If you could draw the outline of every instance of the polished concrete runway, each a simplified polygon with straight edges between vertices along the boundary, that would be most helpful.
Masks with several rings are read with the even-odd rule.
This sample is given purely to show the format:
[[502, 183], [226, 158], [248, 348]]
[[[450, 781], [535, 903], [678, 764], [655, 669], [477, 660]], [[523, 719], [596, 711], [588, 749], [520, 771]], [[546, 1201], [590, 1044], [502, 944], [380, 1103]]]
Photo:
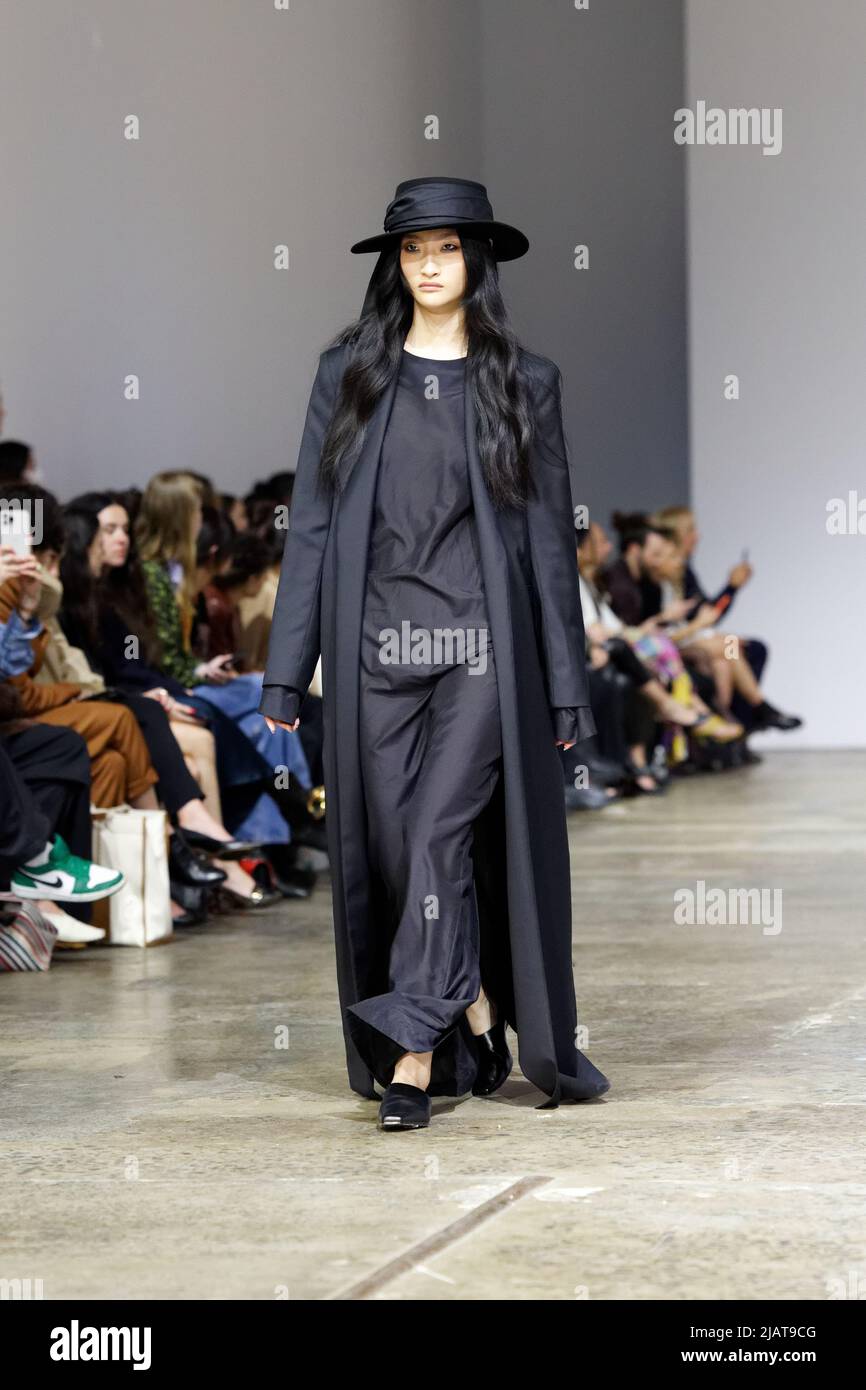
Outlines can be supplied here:
[[[584, 1049], [613, 1082], [601, 1101], [540, 1111], [542, 1096], [515, 1073], [496, 1098], [435, 1102], [431, 1128], [411, 1134], [382, 1134], [375, 1129], [376, 1107], [348, 1091], [337, 1009], [327, 881], [309, 902], [215, 923], [148, 952], [109, 948], [60, 954], [48, 973], [0, 977], [2, 1078], [0, 1279], [41, 1279], [44, 1298], [431, 1299], [820, 1299], [866, 1295], [866, 954], [864, 896], [866, 857], [866, 754], [776, 753], [755, 768], [682, 782], [666, 798], [629, 801], [595, 816], [571, 815], [575, 975]], [[737, 899], [738, 922], [677, 923], [675, 893], [693, 892], [697, 915], [716, 889], [768, 889], [763, 901]]]

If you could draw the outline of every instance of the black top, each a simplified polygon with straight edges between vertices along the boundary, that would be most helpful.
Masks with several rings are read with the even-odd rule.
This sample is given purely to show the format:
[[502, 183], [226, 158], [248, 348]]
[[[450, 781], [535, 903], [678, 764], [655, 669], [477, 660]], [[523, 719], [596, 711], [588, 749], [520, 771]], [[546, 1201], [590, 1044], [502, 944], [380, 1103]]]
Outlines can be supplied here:
[[59, 615], [60, 624], [68, 641], [82, 650], [92, 668], [102, 676], [107, 686], [142, 693], [161, 686], [174, 698], [184, 702], [187, 695], [186, 688], [169, 674], [148, 665], [145, 660], [127, 656], [129, 634], [127, 625], [112, 608], [102, 607], [99, 616], [99, 647], [94, 647], [88, 633], [68, 614], [61, 608]]
[[369, 549], [365, 610], [367, 634], [383, 624], [398, 627], [407, 620], [413, 628], [480, 629], [489, 639], [485, 598], [465, 445], [464, 398], [466, 359], [440, 360], [421, 357], [404, 349], [395, 395], [381, 451]]
[[[364, 640], [375, 642], [382, 627], [397, 628], [406, 620], [413, 628], [480, 629], [487, 648], [493, 648], [490, 636], [465, 443], [465, 390], [466, 358], [430, 359], [404, 350], [393, 403], [382, 445], [371, 530], [364, 616]], [[303, 695], [290, 687], [265, 687], [260, 708], [287, 723], [295, 722]], [[587, 728], [589, 708], [563, 707], [553, 711], [556, 737], [565, 740], [589, 737], [595, 727]]]

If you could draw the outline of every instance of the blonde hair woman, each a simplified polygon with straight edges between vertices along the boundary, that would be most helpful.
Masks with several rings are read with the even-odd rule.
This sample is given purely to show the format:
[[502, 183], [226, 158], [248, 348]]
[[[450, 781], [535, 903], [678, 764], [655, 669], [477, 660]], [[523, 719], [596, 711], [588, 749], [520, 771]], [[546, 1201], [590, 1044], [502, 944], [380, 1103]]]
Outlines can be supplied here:
[[[262, 673], [238, 673], [232, 669], [231, 651], [200, 662], [192, 653], [190, 639], [200, 580], [195, 543], [202, 524], [201, 482], [184, 472], [164, 472], [153, 477], [145, 490], [135, 528], [143, 572], [162, 654], [162, 669], [196, 694], [214, 705], [233, 721], [268, 763], [273, 773], [268, 797], [262, 797], [237, 831], [271, 847], [285, 847], [290, 839], [289, 826], [279, 807], [290, 802], [277, 785], [276, 768], [285, 768], [307, 792], [313, 782], [299, 736], [286, 730], [274, 741], [257, 710], [262, 696]], [[250, 887], [239, 906], [262, 906], [273, 897]]]

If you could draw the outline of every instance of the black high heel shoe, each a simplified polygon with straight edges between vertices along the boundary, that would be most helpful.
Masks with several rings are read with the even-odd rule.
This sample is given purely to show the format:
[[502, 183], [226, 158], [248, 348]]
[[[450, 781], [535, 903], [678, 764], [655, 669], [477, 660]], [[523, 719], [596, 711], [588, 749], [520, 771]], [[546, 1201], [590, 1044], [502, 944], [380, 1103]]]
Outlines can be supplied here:
[[475, 1082], [472, 1088], [472, 1094], [476, 1096], [489, 1096], [499, 1089], [508, 1077], [513, 1067], [513, 1058], [506, 1041], [506, 1026], [504, 1021], [497, 1021], [485, 1032], [473, 1035], [478, 1055], [478, 1068]]
[[431, 1099], [424, 1090], [408, 1084], [392, 1082], [385, 1091], [379, 1109], [377, 1127], [381, 1130], [414, 1130], [429, 1126], [431, 1111]]
[[176, 827], [175, 833], [180, 835], [187, 845], [193, 850], [228, 861], [254, 856], [261, 847], [261, 841], [239, 841], [235, 839], [227, 841], [218, 840], [203, 833], [186, 828]]

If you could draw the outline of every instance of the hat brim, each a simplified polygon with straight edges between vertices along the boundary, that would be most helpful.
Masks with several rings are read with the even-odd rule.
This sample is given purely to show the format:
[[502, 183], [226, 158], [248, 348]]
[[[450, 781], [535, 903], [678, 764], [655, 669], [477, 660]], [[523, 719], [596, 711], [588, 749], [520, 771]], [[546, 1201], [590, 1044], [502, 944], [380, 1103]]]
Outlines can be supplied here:
[[397, 243], [409, 232], [439, 226], [453, 226], [457, 231], [491, 240], [494, 258], [498, 261], [506, 261], [516, 259], [526, 254], [530, 245], [527, 237], [514, 226], [496, 221], [462, 222], [458, 219], [445, 219], [440, 215], [420, 219], [409, 228], [385, 233], [359, 241], [350, 247], [351, 253], [379, 252]]

